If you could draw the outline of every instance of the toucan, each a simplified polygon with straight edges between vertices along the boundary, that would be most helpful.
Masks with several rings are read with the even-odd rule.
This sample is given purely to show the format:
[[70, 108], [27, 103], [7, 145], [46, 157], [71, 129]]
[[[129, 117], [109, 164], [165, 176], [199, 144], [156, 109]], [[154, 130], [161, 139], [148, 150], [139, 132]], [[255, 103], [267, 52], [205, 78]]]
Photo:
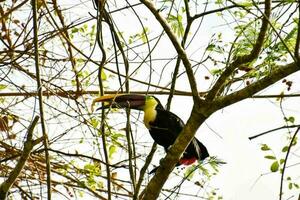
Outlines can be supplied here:
[[[132, 94], [118, 94], [116, 95], [107, 95], [99, 97], [93, 100], [92, 109], [96, 102], [104, 102], [103, 106], [97, 109], [116, 108], [128, 108], [137, 110], [144, 111], [144, 117], [143, 121], [151, 136], [156, 143], [164, 148], [166, 152], [175, 141], [177, 137], [182, 130], [185, 124], [177, 115], [171, 112], [164, 109], [158, 98], [150, 95]], [[197, 160], [203, 160], [209, 156], [208, 150], [198, 139], [194, 137], [191, 142], [186, 149], [179, 161], [177, 166], [182, 165], [188, 165], [192, 164]], [[155, 172], [157, 168], [156, 168], [149, 173]]]

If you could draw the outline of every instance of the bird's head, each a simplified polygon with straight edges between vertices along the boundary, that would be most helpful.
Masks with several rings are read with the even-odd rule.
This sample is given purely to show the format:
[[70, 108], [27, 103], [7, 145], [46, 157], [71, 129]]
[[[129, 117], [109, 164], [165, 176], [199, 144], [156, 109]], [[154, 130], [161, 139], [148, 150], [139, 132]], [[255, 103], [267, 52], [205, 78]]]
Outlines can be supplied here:
[[95, 104], [95, 103], [99, 102], [103, 102], [104, 104], [103, 106], [97, 109], [97, 110], [103, 108], [127, 108], [139, 110], [143, 110], [143, 111], [148, 108], [160, 109], [164, 109], [160, 102], [156, 97], [148, 95], [136, 94], [119, 94], [115, 95], [107, 95], [99, 97], [93, 100], [92, 107], [92, 111]]

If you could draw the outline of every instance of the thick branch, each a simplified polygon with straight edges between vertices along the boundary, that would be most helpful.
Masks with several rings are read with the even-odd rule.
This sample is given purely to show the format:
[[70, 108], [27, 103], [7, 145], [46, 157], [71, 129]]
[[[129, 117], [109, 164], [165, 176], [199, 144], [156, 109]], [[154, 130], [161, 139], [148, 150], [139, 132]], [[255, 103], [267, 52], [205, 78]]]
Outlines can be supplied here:
[[41, 141], [39, 140], [32, 140], [33, 132], [34, 129], [40, 117], [36, 116], [30, 125], [28, 129], [27, 138], [24, 144], [24, 146], [23, 151], [19, 160], [15, 167], [11, 172], [8, 177], [6, 181], [3, 182], [0, 186], [0, 200], [2, 200], [6, 199], [8, 192], [11, 187], [14, 183], [25, 165], [26, 162], [33, 148], [37, 143], [36, 141]]
[[182, 132], [181, 132], [163, 160], [154, 177], [150, 181], [145, 189], [145, 193], [141, 199], [144, 200], [150, 200], [157, 199], [158, 195], [159, 195], [161, 190], [169, 175], [171, 173], [187, 146], [191, 141], [200, 125], [206, 120], [208, 116], [201, 115], [194, 107], [190, 117], [187, 122], [187, 123]]
[[283, 78], [291, 74], [300, 70], [300, 66], [296, 63], [295, 62], [282, 66], [278, 66], [274, 68], [270, 74], [260, 80], [257, 81], [240, 90], [226, 96], [222, 97], [219, 98], [212, 102], [213, 106], [211, 107], [214, 111], [225, 107], [245, 99], [250, 97], [254, 95], [256, 93], [264, 89], [278, 81]]

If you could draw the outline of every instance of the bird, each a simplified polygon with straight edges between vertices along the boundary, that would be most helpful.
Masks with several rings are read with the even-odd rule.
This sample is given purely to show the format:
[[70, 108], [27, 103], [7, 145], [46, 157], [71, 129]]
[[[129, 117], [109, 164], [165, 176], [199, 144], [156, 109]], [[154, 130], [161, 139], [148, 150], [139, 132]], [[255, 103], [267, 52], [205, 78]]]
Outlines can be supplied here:
[[[167, 153], [169, 149], [183, 129], [185, 125], [183, 121], [175, 114], [167, 110], [166, 111], [157, 97], [151, 95], [135, 94], [117, 94], [115, 95], [106, 95], [95, 98], [92, 103], [92, 111], [94, 106], [98, 102], [103, 102], [102, 106], [96, 110], [102, 109], [113, 108], [127, 108], [132, 109], [139, 110], [144, 112], [144, 117], [143, 121], [151, 136], [154, 141], [159, 145], [163, 147]], [[185, 165], [189, 165], [193, 164], [197, 160], [203, 160], [209, 156], [208, 150], [198, 139], [194, 137], [191, 142], [186, 149], [178, 162], [176, 166]], [[157, 167], [150, 172], [150, 174], [156, 171], [159, 168]]]

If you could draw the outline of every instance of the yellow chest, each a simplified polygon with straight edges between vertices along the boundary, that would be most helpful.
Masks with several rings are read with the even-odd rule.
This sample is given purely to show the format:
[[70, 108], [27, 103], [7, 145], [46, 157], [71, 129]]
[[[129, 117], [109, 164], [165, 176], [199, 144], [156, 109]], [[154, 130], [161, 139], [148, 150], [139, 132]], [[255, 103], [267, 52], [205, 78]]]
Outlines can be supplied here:
[[156, 110], [152, 108], [147, 108], [149, 109], [145, 109], [144, 112], [144, 120], [143, 120], [145, 125], [149, 130], [150, 128], [150, 122], [153, 122], [155, 120], [157, 113], [157, 111]]

